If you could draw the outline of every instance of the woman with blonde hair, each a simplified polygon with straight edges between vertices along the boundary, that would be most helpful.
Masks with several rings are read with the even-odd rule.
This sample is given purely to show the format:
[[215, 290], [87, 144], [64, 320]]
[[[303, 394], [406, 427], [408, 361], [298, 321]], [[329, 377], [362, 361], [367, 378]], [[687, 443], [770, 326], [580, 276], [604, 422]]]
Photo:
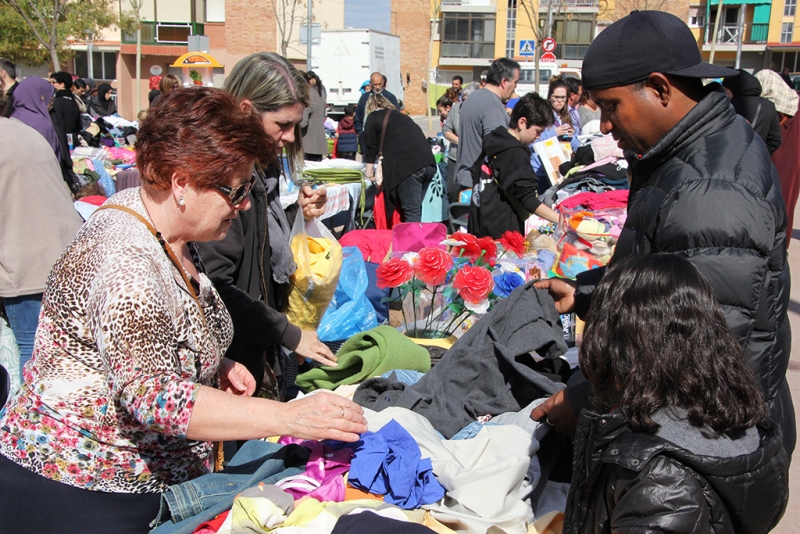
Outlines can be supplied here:
[[159, 90], [158, 94], [154, 95], [152, 100], [150, 103], [151, 108], [157, 103], [159, 99], [168, 94], [172, 90], [177, 87], [181, 86], [180, 80], [175, 75], [171, 74], [167, 74], [160, 80], [158, 88]]
[[[257, 392], [264, 396], [281, 399], [289, 397], [284, 390], [292, 385], [292, 375], [307, 358], [334, 366], [336, 358], [314, 331], [302, 330], [289, 322], [285, 314], [290, 278], [296, 268], [289, 242], [295, 205], [288, 217], [281, 205], [279, 179], [284, 172], [278, 163], [257, 167], [254, 173], [254, 186], [249, 195], [253, 208], [234, 220], [225, 240], [202, 244], [200, 250], [212, 280], [232, 317], [235, 335], [226, 357], [245, 365], [255, 378]], [[273, 143], [263, 146], [273, 161], [279, 160], [280, 151], [285, 151], [290, 173], [299, 172], [303, 157], [300, 126], [305, 108], [310, 104], [309, 87], [302, 74], [285, 58], [277, 54], [262, 52], [245, 57], [235, 65], [225, 82], [224, 89], [234, 96], [245, 113], [257, 115]], [[325, 190], [303, 186], [299, 195], [299, 206], [307, 221], [322, 214], [326, 198]], [[295, 360], [286, 357], [280, 346], [292, 351], [299, 357]]]

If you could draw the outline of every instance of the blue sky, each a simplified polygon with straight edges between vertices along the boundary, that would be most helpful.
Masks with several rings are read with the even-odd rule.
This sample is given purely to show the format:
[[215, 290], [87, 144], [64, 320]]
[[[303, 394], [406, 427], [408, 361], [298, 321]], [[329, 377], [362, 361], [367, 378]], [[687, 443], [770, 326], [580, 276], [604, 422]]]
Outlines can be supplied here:
[[345, 0], [344, 17], [344, 23], [345, 27], [374, 29], [386, 32], [390, 32], [391, 27], [391, 0]]

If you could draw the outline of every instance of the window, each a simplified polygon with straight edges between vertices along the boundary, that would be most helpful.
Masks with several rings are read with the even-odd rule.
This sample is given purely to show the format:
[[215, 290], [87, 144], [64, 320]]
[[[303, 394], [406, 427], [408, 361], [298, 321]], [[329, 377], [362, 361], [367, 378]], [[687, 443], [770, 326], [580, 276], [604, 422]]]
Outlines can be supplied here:
[[690, 16], [689, 19], [689, 26], [692, 27], [704, 27], [705, 25], [705, 16], [703, 15], [699, 15], [697, 16]]
[[563, 18], [553, 20], [553, 36], [558, 43], [555, 54], [558, 59], [582, 59], [591, 42], [594, 32], [595, 16], [590, 14], [575, 14], [573, 13], [569, 19]]
[[495, 21], [495, 14], [448, 12], [443, 14], [443, 22], [444, 30], [442, 38], [441, 53], [442, 57], [459, 58], [494, 58]]
[[516, 54], [515, 44], [517, 5], [517, 0], [508, 0], [508, 10], [506, 32], [506, 57], [513, 58]]
[[[93, 51], [92, 56], [93, 78], [97, 80], [115, 80], [117, 76], [116, 70], [117, 52], [111, 52]], [[84, 51], [78, 51], [75, 55], [75, 74], [80, 77], [89, 77], [87, 61], [88, 52]]]
[[793, 38], [793, 23], [783, 23], [781, 28], [780, 41], [782, 43], [791, 43]]
[[784, 11], [784, 17], [794, 17], [796, 10], [796, 4], [797, 0], [785, 0]]

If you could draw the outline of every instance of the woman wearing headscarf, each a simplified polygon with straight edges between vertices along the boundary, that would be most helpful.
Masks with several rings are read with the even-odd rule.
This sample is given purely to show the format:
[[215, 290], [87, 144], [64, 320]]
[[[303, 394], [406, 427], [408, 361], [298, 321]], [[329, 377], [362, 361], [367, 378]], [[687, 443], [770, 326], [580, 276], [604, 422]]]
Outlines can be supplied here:
[[50, 108], [55, 92], [52, 84], [42, 78], [30, 77], [20, 82], [14, 94], [14, 108], [10, 117], [19, 120], [39, 132], [48, 142], [60, 164], [62, 177], [72, 191], [76, 190], [77, 184], [72, 168], [72, 161], [69, 151], [65, 131], [57, 115], [50, 113]]
[[725, 78], [722, 84], [731, 99], [731, 103], [737, 114], [743, 116], [751, 125], [757, 134], [765, 141], [770, 154], [774, 153], [781, 145], [781, 134], [778, 116], [774, 104], [761, 96], [762, 87], [757, 78], [743, 69], [738, 69], [740, 75]]
[[[786, 207], [787, 223], [787, 233], [791, 234], [793, 227], [793, 218], [800, 190], [800, 159], [797, 155], [800, 151], [800, 123], [797, 119], [798, 103], [799, 98], [797, 93], [785, 84], [779, 74], [767, 69], [758, 72], [755, 76], [761, 84], [762, 91], [761, 96], [772, 102], [778, 114], [782, 140], [781, 146], [772, 154], [771, 158], [777, 170], [780, 179], [782, 196]], [[791, 241], [787, 235], [786, 244], [788, 249]]]
[[57, 157], [61, 156], [61, 147], [49, 111], [49, 105], [55, 94], [55, 90], [49, 82], [41, 78], [35, 77], [30, 77], [20, 82], [14, 93], [14, 108], [10, 118], [15, 118], [36, 130], [47, 140]]
[[117, 108], [113, 99], [111, 98], [113, 89], [110, 84], [105, 83], [98, 86], [96, 99], [92, 99], [90, 109], [92, 114], [103, 117], [116, 114]]

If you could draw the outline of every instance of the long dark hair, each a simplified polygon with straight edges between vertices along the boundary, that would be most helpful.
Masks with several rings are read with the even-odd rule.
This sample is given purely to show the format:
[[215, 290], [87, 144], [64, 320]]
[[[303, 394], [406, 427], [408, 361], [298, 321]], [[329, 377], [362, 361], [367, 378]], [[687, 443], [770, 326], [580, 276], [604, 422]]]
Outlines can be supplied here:
[[732, 434], [756, 425], [766, 417], [765, 403], [760, 388], [737, 340], [730, 332], [720, 307], [707, 280], [688, 260], [671, 254], [653, 254], [646, 256], [634, 256], [614, 261], [594, 293], [580, 352], [581, 369], [593, 386], [595, 408], [603, 412], [619, 407], [632, 428], [638, 431], [654, 432], [660, 427], [650, 416], [666, 406], [685, 408], [688, 421], [694, 426], [713, 430], [710, 435]]
[[[309, 71], [304, 73], [305, 78], [308, 83], [312, 79], [316, 81], [314, 86], [318, 92], [318, 96], [322, 97], [324, 88], [321, 80], [317, 74], [313, 71]], [[309, 88], [313, 87], [309, 83]]]
[[[554, 79], [549, 85], [547, 101], [551, 106], [552, 112], [557, 114], [562, 125], [569, 125], [574, 127], [569, 111], [569, 97], [570, 91], [568, 86], [564, 80], [559, 76]], [[556, 112], [552, 105], [551, 98], [554, 92], [557, 88], [564, 88], [565, 90], [566, 99], [564, 102], [564, 106], [560, 112]]]

